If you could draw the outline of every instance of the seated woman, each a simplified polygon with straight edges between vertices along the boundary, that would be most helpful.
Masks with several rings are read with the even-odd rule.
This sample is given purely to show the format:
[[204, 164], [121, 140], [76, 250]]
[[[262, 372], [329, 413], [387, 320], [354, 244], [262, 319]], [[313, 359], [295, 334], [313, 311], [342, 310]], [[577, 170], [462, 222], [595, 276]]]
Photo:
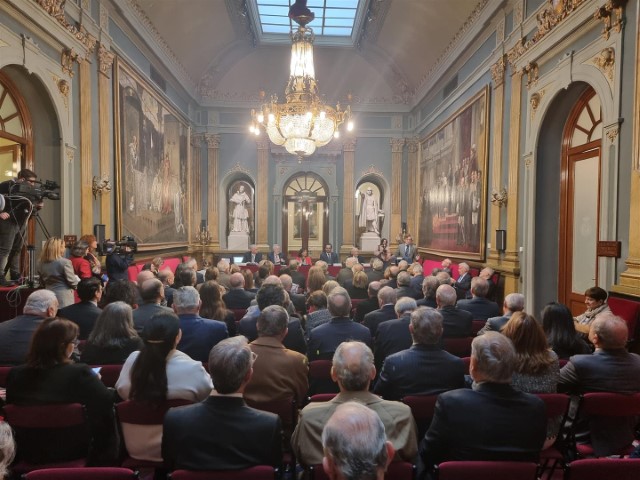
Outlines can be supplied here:
[[203, 318], [222, 321], [226, 324], [229, 336], [236, 336], [236, 326], [234, 313], [230, 310], [226, 308], [226, 304], [222, 298], [221, 286], [216, 281], [207, 281], [201, 285], [199, 292], [200, 293], [201, 305], [199, 315]]
[[65, 244], [62, 239], [55, 237], [50, 237], [45, 243], [40, 256], [40, 264], [38, 270], [41, 285], [55, 293], [59, 303], [59, 308], [63, 308], [75, 303], [74, 296], [74, 291], [79, 281], [79, 279], [74, 272], [73, 266], [70, 260], [64, 257], [65, 249]]
[[611, 313], [608, 305], [606, 302], [608, 295], [606, 291], [599, 287], [595, 286], [585, 290], [585, 302], [587, 309], [584, 313], [574, 318], [575, 325], [575, 329], [582, 334], [588, 335], [591, 324], [595, 318], [604, 313]]
[[133, 326], [132, 309], [129, 305], [121, 301], [117, 301], [107, 305], [98, 317], [85, 346], [81, 353], [81, 361], [88, 364], [95, 365], [123, 364], [131, 353], [142, 348], [143, 343]]
[[555, 302], [551, 302], [542, 310], [542, 326], [547, 338], [548, 343], [559, 358], [568, 360], [572, 356], [578, 354], [587, 354], [591, 353], [592, 349], [590, 345], [581, 335], [577, 333], [574, 324], [573, 318], [569, 309], [565, 305]]
[[[117, 453], [113, 411], [114, 394], [100, 380], [99, 376], [86, 364], [74, 364], [71, 360], [78, 334], [78, 325], [68, 320], [51, 317], [44, 320], [34, 333], [27, 359], [27, 364], [11, 369], [7, 385], [7, 403], [19, 405], [31, 405], [61, 403], [80, 403], [86, 406], [91, 436], [89, 459], [90, 465], [108, 465], [115, 460]], [[36, 463], [46, 463], [81, 458], [87, 450], [87, 440], [82, 434], [67, 434], [58, 438], [50, 435], [41, 435], [34, 439], [37, 443], [29, 456], [29, 461]], [[21, 456], [26, 452], [18, 452]]]
[[241, 272], [245, 280], [245, 283], [244, 290], [249, 292], [256, 293], [258, 289], [254, 287], [254, 279], [253, 274], [250, 270], [246, 269], [242, 269]]
[[330, 321], [332, 317], [327, 308], [327, 296], [322, 290], [317, 290], [310, 293], [306, 301], [307, 312], [305, 327], [305, 335], [308, 340], [310, 331], [314, 328]]
[[[158, 405], [170, 399], [181, 399], [193, 402], [199, 402], [207, 398], [213, 387], [210, 377], [200, 362], [175, 349], [181, 338], [178, 317], [174, 314], [161, 312], [151, 317], [145, 325], [142, 334], [144, 345], [141, 351], [132, 353], [126, 361], [115, 386], [121, 399], [147, 402], [151, 405]], [[127, 448], [130, 456], [137, 459], [162, 462], [161, 451], [162, 425], [134, 429], [128, 430]]]
[[304, 248], [302, 248], [298, 251], [298, 255], [296, 258], [297, 262], [298, 260], [299, 265], [304, 265], [311, 266], [312, 264], [312, 260], [310, 256], [308, 254], [308, 250]]
[[357, 271], [354, 275], [353, 280], [351, 284], [347, 286], [347, 290], [349, 295], [352, 299], [364, 299], [368, 298], [368, 285], [369, 283], [367, 274], [363, 271]]

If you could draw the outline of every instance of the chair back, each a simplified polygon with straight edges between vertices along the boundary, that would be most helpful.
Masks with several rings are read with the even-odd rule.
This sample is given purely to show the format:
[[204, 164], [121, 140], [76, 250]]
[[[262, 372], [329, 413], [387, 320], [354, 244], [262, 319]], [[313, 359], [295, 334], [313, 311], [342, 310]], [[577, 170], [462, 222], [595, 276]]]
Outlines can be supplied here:
[[[23, 463], [23, 471], [32, 470], [27, 464], [44, 464], [82, 459], [86, 459], [91, 446], [91, 440], [84, 406], [78, 403], [66, 404], [35, 405], [23, 406], [9, 404], [4, 407], [5, 418], [14, 431], [17, 448], [17, 460]], [[56, 449], [54, 445], [62, 445], [61, 449]]]
[[192, 404], [191, 400], [175, 399], [173, 400], [168, 400], [159, 405], [152, 405], [147, 402], [132, 400], [126, 401], [116, 404], [117, 417], [120, 422], [138, 425], [154, 425], [163, 423], [165, 414], [170, 408]]
[[582, 397], [580, 408], [580, 413], [587, 415], [612, 416], [631, 416], [640, 415], [640, 393], [631, 394], [627, 394], [604, 392], [593, 392], [591, 393], [585, 393]]
[[[392, 462], [388, 467], [384, 477], [387, 480], [413, 480], [415, 477], [415, 467], [412, 463], [399, 461], [397, 462]], [[310, 480], [329, 480], [329, 476], [325, 473], [322, 464], [307, 467], [307, 478]]]
[[10, 370], [14, 367], [11, 366], [0, 366], [0, 387], [5, 388], [6, 388], [7, 384], [7, 382]]
[[463, 372], [467, 375], [469, 375], [470, 365], [470, 357], [468, 356], [466, 357], [462, 357], [463, 362], [465, 366], [465, 372]]
[[479, 331], [485, 326], [486, 322], [487, 321], [483, 320], [474, 319], [472, 322], [472, 335], [477, 335], [478, 331]]
[[227, 471], [200, 471], [178, 470], [174, 471], [170, 475], [171, 480], [273, 480], [277, 478], [278, 470], [272, 466], [260, 465], [241, 470]]
[[238, 322], [243, 318], [247, 311], [247, 309], [231, 309], [234, 315], [235, 321]]
[[462, 358], [465, 357], [469, 357], [471, 354], [471, 343], [475, 337], [446, 337], [442, 339], [443, 345], [443, 349], [452, 354]]
[[604, 479], [627, 480], [637, 480], [640, 476], [640, 459], [634, 458], [622, 458], [618, 459], [602, 458], [597, 459], [586, 459], [573, 461], [567, 466], [565, 480], [600, 480]]
[[134, 480], [138, 478], [137, 473], [127, 468], [111, 467], [85, 467], [81, 468], [55, 468], [34, 470], [22, 476], [24, 480], [84, 480], [88, 479], [95, 480]]
[[100, 367], [100, 375], [102, 383], [107, 387], [114, 387], [120, 375], [123, 366], [121, 364], [113, 365], [96, 365], [92, 367]]
[[438, 480], [466, 480], [470, 479], [477, 480], [535, 480], [537, 477], [537, 464], [530, 462], [492, 461], [452, 461], [439, 464], [437, 468], [438, 474]]
[[419, 439], [423, 438], [431, 423], [433, 417], [438, 395], [410, 395], [402, 398], [401, 401], [410, 407], [413, 416], [417, 426], [417, 434]]
[[309, 370], [308, 374], [309, 384], [308, 396], [312, 396], [319, 393], [339, 393], [339, 386], [331, 379], [331, 374], [332, 360], [314, 360], [309, 363]]
[[246, 403], [252, 408], [277, 414], [281, 419], [283, 430], [285, 434], [285, 438], [290, 438], [297, 423], [297, 407], [295, 398], [291, 397], [289, 397], [282, 399], [263, 402], [256, 402], [245, 399]]
[[338, 394], [336, 393], [322, 393], [320, 394], [316, 394], [308, 398], [308, 403], [317, 402], [326, 402], [332, 400]]
[[541, 393], [536, 395], [544, 401], [546, 409], [546, 415], [548, 419], [559, 417], [564, 417], [568, 411], [571, 397], [565, 394], [557, 393]]

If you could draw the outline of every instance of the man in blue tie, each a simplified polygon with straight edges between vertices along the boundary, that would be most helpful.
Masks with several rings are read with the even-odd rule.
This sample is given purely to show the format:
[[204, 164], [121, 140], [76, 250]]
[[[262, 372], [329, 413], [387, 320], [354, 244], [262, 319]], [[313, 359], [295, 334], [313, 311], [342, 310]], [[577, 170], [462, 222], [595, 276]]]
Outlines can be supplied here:
[[395, 256], [398, 258], [399, 257], [406, 261], [410, 264], [413, 263], [413, 259], [415, 255], [416, 251], [415, 245], [413, 244], [413, 240], [411, 234], [406, 234], [404, 237], [404, 243], [399, 245], [398, 246]]

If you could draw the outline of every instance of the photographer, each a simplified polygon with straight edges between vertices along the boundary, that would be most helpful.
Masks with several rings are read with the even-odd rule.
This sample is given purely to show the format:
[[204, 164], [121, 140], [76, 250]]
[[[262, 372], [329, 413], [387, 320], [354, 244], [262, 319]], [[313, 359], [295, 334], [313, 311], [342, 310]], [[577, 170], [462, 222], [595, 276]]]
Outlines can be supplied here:
[[5, 204], [0, 214], [0, 286], [7, 285], [6, 274], [8, 268], [11, 280], [18, 280], [21, 274], [20, 269], [20, 255], [25, 239], [27, 222], [33, 212], [42, 208], [42, 199], [37, 199], [34, 203], [30, 199], [19, 193], [19, 187], [25, 183], [34, 188], [37, 179], [37, 175], [29, 169], [21, 169], [17, 178], [0, 183], [0, 194], [4, 196]]
[[105, 242], [103, 249], [107, 253], [106, 264], [107, 274], [110, 281], [125, 280], [129, 280], [128, 272], [128, 268], [132, 263], [134, 259], [133, 254], [137, 249], [137, 245], [133, 238], [125, 237], [120, 242]]

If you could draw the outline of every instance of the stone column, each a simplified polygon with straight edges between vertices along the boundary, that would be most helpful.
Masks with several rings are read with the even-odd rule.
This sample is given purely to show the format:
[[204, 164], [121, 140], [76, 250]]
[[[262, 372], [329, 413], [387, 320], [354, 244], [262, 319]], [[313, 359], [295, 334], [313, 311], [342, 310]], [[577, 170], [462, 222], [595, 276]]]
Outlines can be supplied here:
[[389, 248], [394, 251], [398, 244], [395, 237], [401, 233], [402, 213], [402, 165], [403, 149], [405, 142], [405, 138], [390, 138], [392, 171], [391, 178], [391, 196], [390, 209], [391, 211], [390, 220]]
[[414, 237], [415, 244], [418, 244], [419, 227], [420, 223], [419, 217], [420, 201], [421, 201], [419, 187], [420, 174], [419, 149], [419, 138], [407, 139], [408, 157], [408, 190], [407, 213], [407, 229]]
[[81, 202], [80, 206], [81, 216], [81, 234], [92, 232], [93, 216], [92, 179], [93, 175], [92, 162], [92, 121], [91, 114], [92, 110], [91, 101], [91, 80], [90, 63], [86, 60], [82, 60], [78, 57], [79, 67], [80, 111], [79, 121], [80, 131], [80, 152]]
[[269, 167], [268, 163], [269, 157], [269, 140], [263, 139], [256, 140], [257, 150], [257, 179], [256, 192], [254, 202], [254, 209], [256, 216], [256, 223], [255, 242], [259, 249], [263, 251], [268, 251], [269, 247], [268, 240], [268, 199], [269, 177]]
[[203, 215], [202, 208], [202, 150], [203, 136], [200, 134], [192, 134], [190, 138], [191, 154], [191, 178], [193, 178], [191, 200], [191, 234], [195, 235], [195, 233], [200, 231], [200, 226]]
[[355, 244], [354, 239], [355, 232], [354, 227], [354, 178], [355, 156], [355, 150], [357, 141], [355, 137], [350, 137], [343, 140], [343, 160], [344, 166], [343, 189], [343, 218], [342, 243], [339, 253], [348, 255]]
[[[494, 113], [492, 129], [492, 144], [493, 158], [489, 193], [501, 191], [502, 187], [503, 132], [504, 126], [504, 95], [505, 91], [504, 80], [506, 65], [505, 57], [503, 55], [491, 68], [494, 92], [493, 93], [493, 107]], [[492, 203], [490, 209], [490, 217], [488, 220], [485, 234], [485, 238], [492, 239], [493, 233], [496, 229], [500, 229], [500, 206], [496, 203]], [[488, 257], [489, 262], [496, 264], [499, 260], [499, 254], [495, 246], [491, 250]]]
[[[112, 131], [113, 133], [113, 125], [110, 121], [109, 115], [112, 108], [111, 97], [112, 86], [111, 77], [114, 55], [104, 46], [101, 43], [98, 50], [99, 70], [98, 80], [99, 112], [99, 174], [103, 177], [109, 176], [112, 162], [111, 149], [113, 142]], [[112, 195], [117, 195], [114, 183], [114, 177], [110, 176], [112, 184], [112, 193], [103, 193], [100, 197], [100, 223], [105, 225], [106, 238], [115, 238], [115, 232], [112, 231], [111, 218], [113, 199]]]
[[203, 136], [207, 146], [208, 173], [207, 204], [207, 216], [211, 240], [210, 244], [213, 249], [217, 249], [220, 247], [219, 224], [219, 213], [218, 196], [213, 192], [218, 192], [219, 187], [218, 174], [220, 135], [207, 134]]
[[640, 297], [640, 176], [640, 54], [640, 29], [636, 29], [636, 54], [635, 77], [634, 108], [632, 117], [633, 121], [633, 165], [630, 174], [630, 191], [628, 255], [625, 261], [626, 270], [621, 273], [617, 284], [611, 287], [612, 291]]

